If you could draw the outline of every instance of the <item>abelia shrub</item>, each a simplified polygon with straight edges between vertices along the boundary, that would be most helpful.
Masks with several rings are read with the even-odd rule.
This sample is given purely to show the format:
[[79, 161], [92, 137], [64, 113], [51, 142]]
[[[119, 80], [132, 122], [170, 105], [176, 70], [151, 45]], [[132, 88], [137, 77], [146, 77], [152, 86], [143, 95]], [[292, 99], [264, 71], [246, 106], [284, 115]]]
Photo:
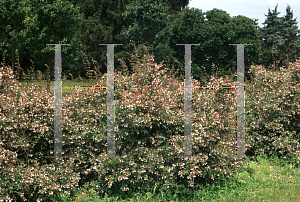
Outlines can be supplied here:
[[[63, 98], [62, 107], [63, 126], [62, 135], [64, 155], [71, 155], [72, 159], [46, 159], [45, 156], [53, 155], [54, 103], [54, 97], [34, 85], [25, 89], [15, 81], [10, 81], [8, 86], [11, 91], [4, 91], [0, 93], [1, 107], [0, 133], [1, 137], [1, 163], [3, 170], [1, 177], [1, 199], [28, 200], [52, 200], [61, 196], [73, 196], [83, 184], [88, 183], [100, 194], [110, 190], [127, 191], [133, 192], [156, 185], [164, 185], [168, 188], [191, 187], [198, 182], [208, 181], [212, 183], [219, 179], [228, 177], [241, 162], [228, 157], [234, 153], [235, 144], [234, 113], [235, 106], [233, 97], [213, 90], [203, 90], [198, 93], [193, 94], [193, 128], [192, 132], [193, 148], [193, 159], [176, 158], [184, 155], [183, 147], [184, 139], [184, 85], [166, 73], [168, 69], [162, 70], [162, 64], [158, 65], [153, 63], [153, 58], [145, 54], [143, 63], [137, 61], [134, 74], [130, 76], [123, 76], [118, 72], [115, 79], [116, 119], [115, 136], [117, 156], [125, 157], [120, 159], [112, 159], [98, 158], [106, 155], [106, 94], [106, 90], [74, 90], [74, 93]], [[220, 113], [229, 105], [234, 106], [228, 111], [229, 119], [223, 122]], [[97, 85], [106, 86], [107, 74], [102, 77]], [[225, 81], [218, 84], [215, 80], [211, 85], [226, 85]], [[199, 85], [196, 80], [193, 80], [194, 86]], [[213, 99], [219, 99], [220, 103], [215, 103]], [[7, 72], [4, 67], [2, 72]]]
[[[121, 192], [128, 196], [135, 192], [156, 186], [164, 186], [172, 190], [179, 189], [191, 189], [199, 183], [212, 184], [229, 177], [242, 161], [229, 157], [235, 155], [236, 131], [236, 90], [228, 89], [192, 89], [192, 156], [198, 158], [176, 158], [184, 155], [184, 83], [168, 72], [168, 68], [163, 68], [163, 63], [156, 64], [151, 55], [145, 54], [140, 58], [132, 56], [133, 75], [129, 75], [119, 71], [115, 75], [115, 144], [116, 154], [120, 159], [101, 158], [106, 156], [106, 135], [107, 118], [106, 89], [74, 89], [71, 94], [62, 98], [62, 106], [63, 128], [62, 133], [63, 155], [72, 155], [72, 159], [46, 159], [45, 156], [53, 155], [54, 105], [54, 97], [34, 85], [25, 89], [19, 85], [7, 68], [2, 68], [0, 72], [0, 83], [2, 87], [0, 93], [0, 143], [1, 155], [0, 164], [3, 169], [0, 189], [2, 200], [57, 200], [62, 196], [73, 196], [86, 182], [100, 195], [106, 192]], [[261, 152], [280, 152], [287, 157], [297, 157], [299, 127], [297, 87], [299, 79], [299, 72], [296, 68], [287, 74], [289, 89], [277, 84], [284, 80], [253, 67], [251, 71], [257, 76], [251, 84], [246, 83], [246, 122], [246, 151]], [[209, 86], [235, 86], [234, 78], [218, 79], [212, 77]], [[107, 73], [99, 79], [99, 86], [107, 86]], [[192, 79], [192, 86], [201, 86], [197, 80]], [[272, 141], [268, 140], [273, 135], [278, 135]], [[282, 87], [281, 91], [275, 93], [277, 87]], [[268, 97], [270, 92], [274, 92], [274, 97]], [[270, 104], [273, 99], [277, 104]], [[288, 134], [288, 140], [284, 134]], [[284, 129], [279, 129], [283, 125]]]
[[80, 174], [71, 170], [72, 159], [66, 162], [62, 159], [53, 159], [52, 162], [45, 164], [45, 156], [50, 156], [51, 147], [53, 147], [53, 118], [54, 112], [53, 97], [44, 90], [39, 89], [35, 84], [26, 89], [14, 78], [10, 67], [1, 66], [0, 71], [0, 83], [2, 87], [0, 94], [0, 150], [1, 154], [0, 161], [1, 172], [0, 179], [0, 200], [9, 201], [13, 200], [16, 201], [33, 201], [37, 200], [52, 201], [61, 197], [70, 195], [76, 190], [80, 179]]
[[[162, 64], [155, 64], [152, 56], [142, 55], [141, 59], [132, 64], [134, 73], [129, 76], [115, 76], [115, 82], [116, 112], [116, 134], [115, 139], [117, 156], [125, 157], [118, 159], [110, 159], [100, 158], [93, 154], [90, 161], [92, 163], [90, 173], [97, 171], [97, 178], [90, 184], [98, 193], [103, 193], [108, 190], [115, 191], [126, 191], [126, 194], [157, 185], [162, 185], [168, 188], [193, 187], [196, 182], [208, 181], [212, 183], [231, 175], [233, 171], [242, 162], [229, 157], [235, 155], [235, 121], [236, 98], [234, 90], [225, 89], [221, 92], [217, 90], [193, 90], [193, 114], [192, 118], [193, 124], [192, 138], [194, 159], [176, 158], [184, 155], [183, 147], [184, 143], [184, 85], [167, 73], [167, 69], [162, 69]], [[213, 79], [210, 84], [217, 86], [234, 84], [234, 82], [225, 82], [222, 78], [217, 81]], [[193, 79], [193, 86], [200, 86], [199, 82]]]
[[254, 78], [252, 83], [247, 86], [246, 91], [246, 113], [245, 115], [248, 128], [247, 129], [246, 147], [248, 151], [255, 154], [264, 153], [269, 156], [273, 154], [285, 159], [289, 163], [295, 163], [300, 156], [300, 144], [299, 146], [300, 128], [299, 103], [300, 97], [299, 80], [300, 60], [298, 60], [294, 63], [290, 63], [288, 68], [281, 67], [279, 71], [266, 70], [263, 66], [251, 66], [250, 72], [252, 72]]

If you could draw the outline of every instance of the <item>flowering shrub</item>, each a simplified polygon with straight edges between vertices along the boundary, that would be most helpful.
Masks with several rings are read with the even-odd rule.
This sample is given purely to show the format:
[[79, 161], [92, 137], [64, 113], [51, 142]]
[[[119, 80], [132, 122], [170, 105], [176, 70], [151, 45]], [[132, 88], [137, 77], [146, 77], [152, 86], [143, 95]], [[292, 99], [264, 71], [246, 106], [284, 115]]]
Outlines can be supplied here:
[[294, 63], [290, 63], [289, 68], [280, 68], [280, 71], [268, 71], [261, 66], [252, 66], [249, 72], [253, 72], [254, 76], [253, 83], [249, 84], [246, 89], [246, 102], [246, 121], [248, 124], [246, 143], [248, 150], [254, 153], [264, 153], [268, 155], [277, 155], [282, 158], [286, 158], [288, 163], [295, 162], [296, 159], [300, 157], [299, 137], [300, 137], [299, 103], [300, 97], [299, 81], [300, 73], [300, 58]]
[[18, 81], [13, 79], [11, 68], [0, 67], [0, 83], [3, 90], [0, 93], [0, 149], [1, 155], [0, 162], [1, 172], [0, 201], [8, 201], [12, 200], [21, 201], [25, 200], [32, 201], [37, 199], [52, 200], [54, 196], [59, 197], [70, 194], [70, 188], [78, 186], [79, 174], [68, 169], [70, 162], [72, 165], [72, 160], [65, 162], [59, 159], [54, 159], [52, 164], [44, 164], [43, 160], [49, 153], [51, 145], [51, 139], [53, 144], [53, 135], [50, 129], [54, 127], [53, 122], [53, 118], [49, 118], [54, 114], [53, 97], [40, 89], [37, 89], [37, 85], [32, 85], [29, 89], [22, 87]]
[[[123, 75], [119, 71], [115, 76], [115, 144], [116, 154], [120, 159], [99, 158], [106, 156], [106, 131], [107, 119], [106, 90], [78, 89], [68, 96], [63, 97], [62, 108], [63, 125], [62, 136], [64, 156], [72, 155], [72, 159], [45, 159], [45, 156], [53, 155], [54, 97], [33, 84], [30, 88], [22, 88], [18, 81], [14, 80], [10, 68], [0, 68], [0, 149], [1, 153], [0, 164], [2, 170], [0, 178], [0, 200], [58, 200], [62, 196], [73, 196], [77, 193], [82, 192], [82, 186], [87, 183], [99, 195], [111, 191], [125, 193], [129, 195], [137, 191], [158, 186], [164, 186], [172, 190], [179, 189], [191, 190], [196, 183], [217, 183], [219, 179], [227, 179], [242, 162], [229, 157], [234, 155], [235, 151], [236, 119], [236, 90], [228, 89], [219, 90], [207, 89], [193, 90], [193, 98], [192, 107], [193, 111], [192, 122], [193, 157], [199, 157], [190, 159], [176, 157], [184, 155], [183, 147], [184, 139], [184, 83], [173, 77], [163, 65], [154, 63], [153, 57], [147, 54], [139, 60], [137, 54], [131, 63], [135, 72], [131, 75]], [[246, 84], [246, 112], [248, 113], [245, 125], [253, 123], [256, 113], [254, 103], [260, 96], [258, 89]], [[266, 134], [267, 130], [258, 133], [254, 125], [250, 125], [249, 130], [246, 130], [246, 150], [261, 151], [262, 145], [261, 139], [257, 139], [258, 135]], [[225, 80], [212, 78], [209, 85], [220, 86], [234, 86], [235, 82], [229, 81], [227, 76]], [[271, 150], [276, 151], [277, 146], [284, 143], [285, 139], [278, 139], [276, 144], [267, 144]], [[106, 86], [107, 73], [99, 79], [98, 86]], [[289, 121], [297, 127], [296, 116]], [[192, 78], [193, 86], [200, 86], [199, 82]], [[289, 139], [285, 144], [296, 143], [294, 139]], [[281, 103], [284, 110], [286, 100]], [[286, 151], [292, 152], [297, 150], [288, 150], [288, 145]], [[298, 75], [293, 71], [294, 77]], [[273, 117], [278, 114], [272, 113]]]
[[[167, 70], [161, 69], [162, 65], [157, 65], [152, 57], [148, 59], [145, 54], [142, 62], [137, 61], [133, 66], [134, 73], [130, 76], [116, 77], [116, 97], [121, 99], [116, 99], [116, 140], [117, 156], [125, 156], [125, 158], [110, 160], [98, 158], [93, 155], [93, 163], [99, 173], [97, 179], [90, 185], [97, 191], [104, 192], [103, 186], [106, 185], [116, 191], [120, 187], [122, 191], [137, 190], [162, 184], [168, 187], [193, 187], [193, 182], [204, 180], [213, 181], [219, 178], [225, 178], [232, 174], [232, 171], [240, 162], [228, 157], [233, 155], [235, 151], [235, 122], [234, 115], [236, 106], [234, 96], [227, 94], [212, 90], [204, 90], [193, 94], [193, 118], [193, 156], [199, 158], [191, 160], [176, 158], [178, 156], [183, 156], [184, 128], [184, 84], [166, 74]], [[222, 80], [218, 82], [214, 81], [213, 85], [227, 85]], [[194, 86], [200, 86], [197, 81], [193, 80]], [[230, 117], [221, 122], [221, 113], [222, 117]], [[218, 102], [208, 101], [216, 98]], [[235, 106], [229, 111], [230, 104]], [[227, 108], [227, 115], [223, 110]]]

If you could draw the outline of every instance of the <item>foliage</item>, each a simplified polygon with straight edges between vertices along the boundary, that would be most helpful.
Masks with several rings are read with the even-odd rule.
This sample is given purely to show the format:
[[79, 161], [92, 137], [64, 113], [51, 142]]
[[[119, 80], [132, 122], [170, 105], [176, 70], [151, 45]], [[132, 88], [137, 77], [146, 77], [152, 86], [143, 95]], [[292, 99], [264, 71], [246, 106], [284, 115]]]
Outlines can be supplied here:
[[290, 63], [289, 68], [280, 68], [280, 71], [268, 71], [262, 66], [253, 66], [249, 71], [254, 73], [253, 76], [253, 83], [246, 88], [246, 100], [250, 100], [246, 104], [246, 108], [250, 109], [246, 111], [246, 122], [250, 124], [248, 130], [247, 144], [253, 153], [264, 153], [268, 155], [279, 155], [281, 158], [285, 158], [288, 162], [295, 162], [295, 159], [300, 156], [299, 149], [300, 128], [299, 123], [299, 79], [300, 75], [299, 70], [299, 59], [294, 63]]
[[[50, 147], [46, 142], [52, 138], [49, 134], [49, 128], [53, 127], [53, 119], [48, 120], [51, 115], [50, 111], [53, 107], [44, 104], [51, 101], [52, 97], [43, 90], [37, 89], [37, 85], [32, 85], [28, 91], [13, 77], [11, 69], [2, 65], [0, 76], [1, 92], [0, 96], [1, 136], [1, 144], [0, 149], [2, 158], [0, 162], [1, 170], [1, 183], [0, 192], [2, 201], [4, 196], [8, 201], [11, 190], [17, 191], [10, 196], [16, 200], [32, 200], [38, 195], [44, 195], [43, 200], [52, 200], [54, 195], [62, 188], [68, 195], [69, 191], [62, 187], [72, 187], [79, 182], [78, 174], [68, 171], [62, 174], [60, 169], [71, 167], [67, 164], [70, 162], [65, 163], [61, 160], [53, 160], [53, 164], [43, 165], [43, 159], [39, 158], [49, 154]], [[35, 159], [30, 158], [34, 155], [38, 157]], [[28, 122], [20, 121], [26, 118]], [[47, 189], [47, 196], [45, 196], [45, 189]], [[52, 186], [58, 183], [58, 187]], [[17, 115], [23, 115], [23, 118], [19, 116]], [[8, 117], [7, 113], [11, 114]]]
[[262, 28], [259, 29], [261, 33], [262, 49], [262, 57], [258, 59], [260, 60], [258, 63], [268, 67], [274, 63], [278, 64], [277, 59], [283, 64], [280, 66], [288, 66], [288, 62], [284, 60], [289, 58], [291, 62], [295, 62], [295, 61], [300, 55], [295, 53], [296, 49], [298, 52], [300, 47], [299, 40], [297, 34], [299, 31], [296, 26], [297, 22], [293, 19], [293, 14], [290, 10], [290, 5], [286, 9], [287, 14], [283, 17], [278, 17], [279, 12], [277, 12], [277, 4], [274, 10], [270, 11], [270, 8], [268, 11], [268, 15], [265, 15], [267, 18], [263, 24], [266, 25]]
[[[80, 12], [84, 16], [84, 20], [80, 22], [76, 28], [76, 32], [75, 36], [77, 43], [82, 42], [83, 48], [79, 50], [87, 53], [88, 61], [95, 60], [99, 62], [100, 68], [99, 68], [102, 73], [107, 72], [105, 64], [107, 59], [106, 57], [107, 51], [107, 47], [99, 44], [120, 44], [124, 43], [120, 39], [120, 34], [121, 30], [125, 23], [124, 22], [121, 15], [126, 9], [126, 5], [130, 3], [132, 0], [119, 0], [116, 7], [116, 2], [108, 0], [102, 1], [90, 0], [86, 1], [74, 2]], [[121, 50], [124, 50], [119, 46], [115, 46], [115, 58], [116, 62], [115, 69], [119, 69], [120, 64], [119, 64], [117, 59], [124, 56], [124, 52], [120, 53]], [[83, 66], [80, 63], [76, 63], [73, 68], [71, 73], [76, 77], [78, 76], [76, 70], [79, 66]], [[82, 55], [76, 55], [78, 61], [83, 61]], [[81, 68], [80, 76], [86, 77], [85, 72]]]
[[[27, 44], [26, 51], [35, 62], [36, 68], [44, 73], [46, 72], [45, 64], [51, 67], [54, 64], [53, 50], [55, 50], [55, 45], [45, 45], [47, 44], [55, 44], [59, 43], [64, 44], [71, 44], [71, 46], [62, 46], [62, 51], [63, 61], [68, 59], [80, 49], [80, 44], [76, 44], [73, 47], [73, 31], [78, 22], [82, 20], [82, 16], [76, 8], [70, 2], [58, 0], [59, 1], [50, 1], [50, 4], [46, 1], [26, 1], [22, 1], [23, 6], [21, 11], [24, 12], [25, 18], [23, 21], [25, 28], [22, 32], [22, 37], [26, 39], [25, 42]], [[54, 75], [54, 70], [51, 68], [51, 76]]]
[[153, 0], [149, 0], [141, 2], [135, 2], [135, 4], [131, 4], [127, 9], [125, 13], [122, 15], [124, 20], [128, 27], [127, 29], [123, 29], [121, 34], [124, 42], [125, 42], [125, 48], [131, 52], [133, 51], [132, 45], [133, 41], [134, 43], [147, 46], [149, 51], [152, 55], [158, 42], [156, 38], [156, 34], [160, 31], [167, 26], [167, 9], [166, 5], [161, 3], [157, 3]]
[[[300, 46], [299, 42], [298, 33], [300, 30], [297, 30], [298, 26], [296, 26], [297, 22], [293, 17], [293, 13], [291, 12], [291, 8], [289, 5], [286, 9], [286, 16], [284, 16], [282, 24], [283, 24], [283, 31], [282, 36], [285, 41], [283, 45], [280, 48], [281, 50], [279, 58], [282, 62], [281, 66], [285, 66], [288, 67], [288, 62], [283, 60], [291, 58], [290, 62], [295, 62], [295, 60], [300, 56], [299, 53], [297, 58], [297, 50], [299, 50]], [[284, 52], [287, 55], [283, 55]]]
[[[176, 116], [168, 117], [169, 111], [159, 112], [165, 102], [162, 98], [169, 96], [178, 99], [183, 96], [172, 95], [168, 91], [164, 92], [157, 92], [160, 86], [164, 89], [172, 89], [172, 91], [178, 88], [175, 81], [169, 81], [167, 77], [156, 79], [155, 75], [163, 75], [164, 71], [156, 72], [160, 69], [158, 65], [151, 64], [151, 59], [143, 58], [143, 63], [132, 64], [134, 68], [134, 74], [129, 77], [127, 76], [121, 78], [125, 80], [119, 81], [120, 76], [116, 76], [116, 92], [124, 91], [121, 95], [116, 93], [116, 123], [118, 126], [116, 131], [117, 155], [125, 158], [117, 160], [113, 159], [98, 159], [95, 155], [91, 154], [96, 161], [91, 162], [93, 164], [100, 160], [99, 165], [95, 166], [94, 170], [98, 171], [98, 175], [97, 179], [93, 181], [91, 186], [99, 193], [104, 192], [105, 188], [99, 188], [107, 185], [109, 190], [114, 192], [132, 190], [128, 192], [141, 189], [156, 183], [160, 184], [160, 178], [162, 177], [167, 186], [171, 187], [175, 186], [173, 180], [178, 181], [179, 184], [188, 186], [184, 179], [181, 180], [177, 177], [169, 179], [163, 176], [177, 176], [174, 172], [178, 172], [183, 178], [189, 174], [184, 168], [178, 169], [182, 163], [174, 158], [182, 153], [182, 136], [175, 131], [175, 135], [171, 135], [171, 128], [179, 127], [178, 131], [182, 131], [181, 118], [177, 119]], [[218, 159], [220, 154], [224, 158], [218, 150], [211, 153], [211, 148], [229, 149], [230, 139], [226, 148], [219, 143], [225, 139], [224, 131], [217, 134], [224, 134], [217, 138], [209, 137], [215, 133], [209, 131], [207, 136], [203, 139], [195, 137], [197, 144], [195, 154], [201, 151], [200, 158], [194, 162], [184, 162], [187, 164], [193, 163], [190, 168], [196, 165], [205, 170], [203, 174], [195, 172], [194, 175], [199, 176], [198, 181], [203, 178], [212, 179], [218, 177], [213, 173], [217, 173], [221, 176], [226, 175], [225, 171], [230, 175], [230, 168], [226, 169], [230, 165], [220, 164]], [[204, 160], [210, 161], [210, 156], [212, 162], [211, 167], [205, 168]], [[178, 106], [175, 105], [170, 108], [174, 111], [178, 110]], [[174, 84], [171, 86], [163, 86], [164, 82]], [[205, 120], [211, 123], [204, 112]], [[133, 103], [137, 103], [137, 107], [131, 107]], [[179, 116], [183, 110], [181, 110], [175, 114]], [[162, 127], [163, 122], [167, 122], [167, 126]], [[157, 100], [152, 98], [158, 93]], [[200, 135], [201, 132], [196, 130], [196, 134]], [[144, 185], [144, 180], [150, 181]], [[163, 140], [170, 139], [170, 143]], [[91, 172], [90, 177], [95, 176]], [[224, 169], [218, 170], [225, 165]], [[229, 130], [226, 127], [222, 130]], [[158, 172], [152, 173], [153, 170]], [[155, 66], [154, 70], [151, 66]], [[149, 63], [149, 66], [144, 64]], [[181, 98], [176, 103], [180, 102]], [[201, 131], [207, 126], [204, 126]], [[138, 115], [136, 118], [134, 114]], [[175, 148], [168, 148], [173, 146]], [[180, 163], [176, 165], [176, 162]]]
[[206, 73], [209, 76], [215, 75], [216, 71], [220, 75], [231, 75], [236, 72], [236, 61], [237, 51], [235, 46], [229, 46], [228, 43], [242, 43], [253, 44], [253, 46], [245, 46], [245, 58], [249, 58], [245, 62], [246, 67], [250, 65], [250, 59], [253, 60], [259, 56], [260, 42], [257, 36], [259, 32], [252, 26], [258, 24], [249, 19], [241, 16], [231, 19], [229, 15], [224, 11], [216, 9], [204, 13], [200, 10], [192, 8], [182, 9], [182, 12], [178, 14], [177, 18], [173, 21], [163, 30], [158, 35], [159, 41], [165, 41], [157, 45], [157, 50], [154, 54], [157, 61], [161, 61], [163, 56], [166, 55], [172, 60], [178, 60], [182, 67], [184, 64], [184, 47], [175, 44], [200, 44], [200, 46], [192, 46], [192, 70], [193, 78], [201, 82], [203, 81], [203, 77]]
[[21, 12], [22, 8], [22, 3], [18, 0], [0, 0], [0, 23], [1, 21], [0, 28], [0, 50], [1, 56], [7, 59], [9, 63], [15, 63], [15, 51], [17, 48], [20, 52], [20, 61], [23, 65], [25, 54], [26, 56], [25, 45], [26, 45], [25, 40], [22, 36], [22, 30], [24, 29], [24, 25], [22, 23], [22, 19], [25, 19], [25, 16], [23, 12]]

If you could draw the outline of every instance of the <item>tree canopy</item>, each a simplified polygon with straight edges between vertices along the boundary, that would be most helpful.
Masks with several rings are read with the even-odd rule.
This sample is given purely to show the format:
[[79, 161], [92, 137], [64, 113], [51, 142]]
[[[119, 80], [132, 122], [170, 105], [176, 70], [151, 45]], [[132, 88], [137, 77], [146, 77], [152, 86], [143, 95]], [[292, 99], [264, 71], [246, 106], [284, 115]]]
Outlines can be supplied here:
[[[74, 5], [67, 1], [41, 1], [33, 0], [35, 1], [24, 0], [21, 2], [16, 0], [16, 1], [11, 0], [11, 3], [15, 2], [18, 7], [19, 8], [15, 10], [10, 7], [9, 12], [13, 10], [13, 14], [6, 14], [12, 16], [21, 28], [17, 28], [18, 32], [12, 32], [10, 33], [17, 41], [11, 41], [10, 55], [12, 55], [12, 49], [19, 46], [24, 47], [19, 51], [20, 55], [27, 58], [27, 65], [28, 63], [28, 59], [33, 59], [35, 69], [45, 72], [45, 64], [47, 64], [51, 67], [54, 63], [54, 50], [55, 46], [45, 45], [48, 44], [53, 44], [60, 43], [64, 44], [72, 42], [75, 24], [83, 18], [74, 6]], [[63, 57], [68, 58], [74, 51], [74, 47], [62, 47]], [[11, 23], [9, 19], [3, 21], [7, 24]], [[1, 3], [6, 3], [6, 1], [2, 0]], [[18, 16], [22, 16], [21, 18], [17, 19]]]
[[276, 5], [275, 10], [268, 11], [268, 15], [265, 15], [267, 18], [263, 24], [266, 25], [260, 29], [261, 33], [261, 37], [262, 45], [264, 51], [260, 60], [260, 62], [266, 66], [270, 66], [274, 61], [276, 65], [278, 60], [283, 65], [287, 66], [284, 60], [289, 56], [290, 61], [294, 62], [298, 51], [298, 57], [300, 56], [299, 51], [299, 39], [298, 35], [299, 31], [297, 25], [296, 19], [293, 19], [293, 14], [289, 5], [287, 6], [286, 11], [286, 15], [283, 17], [278, 17], [279, 12], [277, 10], [278, 5]]
[[[232, 19], [225, 11], [214, 9], [205, 13], [198, 9], [191, 8], [193, 9], [186, 8], [179, 13], [176, 19], [172, 22], [163, 30], [158, 35], [159, 41], [164, 41], [165, 43], [158, 44], [155, 59], [161, 61], [163, 56], [167, 55], [174, 60], [176, 59], [184, 65], [184, 46], [178, 46], [175, 44], [200, 44], [200, 46], [192, 46], [192, 73], [194, 78], [199, 80], [203, 76], [205, 70], [209, 76], [210, 75], [218, 70], [227, 75], [230, 73], [236, 73], [236, 69], [237, 53], [236, 46], [229, 46], [228, 43], [242, 43], [253, 44], [253, 46], [249, 46], [245, 48], [245, 57], [250, 59], [246, 61], [246, 66], [250, 66], [250, 60], [254, 60], [259, 56], [260, 44], [258, 36], [259, 32], [254, 25], [258, 24], [245, 16], [239, 16]], [[217, 67], [214, 69], [212, 68], [213, 64]]]
[[[104, 0], [73, 0], [69, 1], [63, 0], [0, 0], [1, 24], [0, 52], [10, 60], [14, 57], [15, 49], [18, 49], [21, 60], [21, 66], [26, 69], [30, 66], [29, 59], [33, 60], [36, 68], [45, 72], [45, 63], [50, 67], [54, 64], [54, 47], [45, 44], [64, 43], [72, 45], [62, 47], [63, 65], [63, 73], [85, 76], [85, 68], [83, 64], [84, 56], [81, 51], [86, 54], [91, 65], [92, 59], [98, 61], [102, 73], [106, 73], [106, 59], [107, 47], [98, 45], [108, 43], [113, 44], [123, 44], [123, 46], [115, 46], [115, 71], [120, 71], [122, 67], [118, 59], [124, 59], [128, 67], [130, 67], [128, 53], [134, 53], [132, 43], [146, 46], [150, 54], [153, 54], [157, 63], [168, 58], [175, 64], [176, 69], [184, 68], [184, 48], [175, 44], [200, 44], [200, 46], [192, 46], [192, 74], [195, 79], [201, 80], [205, 74], [210, 75], [219, 74], [227, 75], [236, 73], [237, 51], [236, 46], [229, 46], [229, 44], [237, 44], [241, 43], [254, 44], [250, 46], [245, 46], [245, 67], [248, 68], [252, 64], [262, 64], [267, 67], [275, 60], [280, 60], [282, 65], [287, 57], [292, 60], [299, 55], [300, 46], [297, 25], [290, 7], [286, 7], [287, 15], [282, 18], [278, 18], [277, 5], [274, 12], [269, 11], [264, 27], [260, 28], [257, 22], [242, 15], [231, 17], [225, 10], [213, 9], [205, 13], [201, 10], [187, 7], [189, 0], [174, 1], [170, 0], [120, 0], [116, 1]], [[52, 74], [53, 79], [53, 68], [51, 68]]]

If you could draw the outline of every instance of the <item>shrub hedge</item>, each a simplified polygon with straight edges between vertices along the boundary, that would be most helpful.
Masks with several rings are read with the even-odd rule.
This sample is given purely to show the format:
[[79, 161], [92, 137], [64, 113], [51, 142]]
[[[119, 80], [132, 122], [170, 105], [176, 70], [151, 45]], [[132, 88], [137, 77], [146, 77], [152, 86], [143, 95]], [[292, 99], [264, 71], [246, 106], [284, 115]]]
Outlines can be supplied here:
[[[106, 156], [106, 90], [74, 90], [74, 93], [63, 98], [62, 106], [63, 126], [63, 149], [65, 155], [71, 155], [72, 159], [46, 159], [45, 156], [53, 155], [54, 97], [34, 85], [26, 89], [13, 77], [11, 69], [3, 66], [0, 70], [0, 144], [1, 155], [0, 200], [58, 200], [63, 196], [73, 196], [82, 191], [82, 186], [87, 183], [100, 195], [114, 192], [125, 197], [143, 189], [151, 189], [155, 186], [164, 186], [171, 190], [186, 189], [189, 193], [197, 183], [211, 184], [227, 179], [243, 161], [228, 157], [235, 155], [236, 115], [236, 90], [229, 89], [217, 90], [209, 89], [193, 90], [193, 113], [192, 120], [193, 158], [176, 158], [184, 155], [183, 147], [184, 139], [184, 83], [168, 72], [168, 68], [162, 68], [164, 63], [156, 64], [152, 56], [147, 54], [142, 56], [132, 55], [133, 75], [128, 75], [123, 61], [125, 71], [116, 73], [115, 78], [115, 138], [116, 154], [123, 157], [118, 159], [99, 158]], [[299, 77], [299, 66], [297, 62], [282, 79], [276, 74], [268, 73], [260, 67], [252, 67], [255, 83], [246, 84], [246, 102], [245, 106], [246, 116], [246, 151], [272, 153], [278, 152], [291, 161], [299, 156], [299, 95], [296, 81]], [[218, 86], [233, 86], [236, 82], [226, 76], [225, 80], [212, 78], [209, 85]], [[99, 86], [106, 86], [107, 73], [99, 81]], [[199, 82], [192, 78], [193, 86], [200, 86]]]

